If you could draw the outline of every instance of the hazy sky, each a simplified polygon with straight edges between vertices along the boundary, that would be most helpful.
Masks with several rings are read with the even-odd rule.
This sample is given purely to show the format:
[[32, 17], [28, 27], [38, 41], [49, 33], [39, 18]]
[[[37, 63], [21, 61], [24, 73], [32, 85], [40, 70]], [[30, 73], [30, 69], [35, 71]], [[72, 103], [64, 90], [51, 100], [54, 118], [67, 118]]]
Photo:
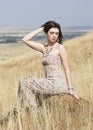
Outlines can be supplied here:
[[21, 28], [25, 27], [36, 28], [40, 26], [45, 22], [49, 20], [54, 20], [61, 24], [61, 26], [75, 26], [79, 25], [83, 26], [92, 25], [93, 27], [93, 0], [0, 0], [0, 28], [7, 27], [21, 27]]

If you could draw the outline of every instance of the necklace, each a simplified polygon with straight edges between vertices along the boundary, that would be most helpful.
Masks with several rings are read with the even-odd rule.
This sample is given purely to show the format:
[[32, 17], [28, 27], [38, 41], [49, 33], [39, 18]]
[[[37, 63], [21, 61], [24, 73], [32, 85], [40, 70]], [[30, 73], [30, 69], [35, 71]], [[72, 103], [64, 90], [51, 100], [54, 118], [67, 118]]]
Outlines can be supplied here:
[[50, 47], [46, 46], [45, 49], [46, 54], [49, 54], [53, 48], [53, 46], [48, 46]]

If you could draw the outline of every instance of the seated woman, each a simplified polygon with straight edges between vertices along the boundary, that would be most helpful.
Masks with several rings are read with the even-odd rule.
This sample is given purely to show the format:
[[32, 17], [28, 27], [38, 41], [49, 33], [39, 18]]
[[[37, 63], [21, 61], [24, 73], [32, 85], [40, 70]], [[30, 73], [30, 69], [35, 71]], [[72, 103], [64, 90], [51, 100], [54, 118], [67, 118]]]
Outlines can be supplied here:
[[[23, 38], [24, 43], [33, 49], [41, 52], [43, 56], [42, 63], [44, 65], [45, 69], [45, 78], [39, 78], [29, 77], [25, 77], [20, 80], [20, 85], [19, 92], [21, 91], [23, 94], [25, 96], [27, 105], [31, 105], [32, 103], [34, 106], [34, 96], [36, 91], [36, 93], [45, 94], [51, 94], [51, 95], [63, 93], [68, 93], [73, 96], [77, 99], [79, 100], [79, 97], [74, 93], [73, 88], [71, 82], [70, 69], [69, 69], [67, 52], [66, 51], [64, 45], [62, 44], [63, 38], [60, 25], [54, 21], [49, 21], [44, 24], [38, 29], [30, 33]], [[43, 32], [44, 31], [47, 38], [47, 45], [43, 45], [42, 43], [37, 43], [39, 42], [32, 41], [32, 38], [36, 36], [39, 33]], [[61, 69], [62, 65], [63, 66], [65, 72], [66, 80], [66, 82], [63, 76], [63, 73]]]

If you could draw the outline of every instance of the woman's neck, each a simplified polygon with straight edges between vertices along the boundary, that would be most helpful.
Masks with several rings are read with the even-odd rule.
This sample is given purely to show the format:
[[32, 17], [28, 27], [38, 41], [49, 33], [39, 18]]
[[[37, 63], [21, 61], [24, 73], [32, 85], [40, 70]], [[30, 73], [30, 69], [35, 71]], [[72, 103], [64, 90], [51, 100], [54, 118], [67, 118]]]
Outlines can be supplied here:
[[53, 46], [57, 44], [58, 43], [54, 43], [48, 42], [48, 46]]

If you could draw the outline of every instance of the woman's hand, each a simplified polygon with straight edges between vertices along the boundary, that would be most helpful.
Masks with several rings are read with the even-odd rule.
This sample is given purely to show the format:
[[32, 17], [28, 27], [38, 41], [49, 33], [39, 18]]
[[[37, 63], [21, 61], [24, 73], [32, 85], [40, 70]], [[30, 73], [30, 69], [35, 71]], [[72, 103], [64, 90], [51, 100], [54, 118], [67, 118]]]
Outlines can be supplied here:
[[69, 90], [69, 93], [70, 95], [74, 97], [78, 100], [80, 100], [80, 99], [74, 91], [72, 87], [67, 89]]

